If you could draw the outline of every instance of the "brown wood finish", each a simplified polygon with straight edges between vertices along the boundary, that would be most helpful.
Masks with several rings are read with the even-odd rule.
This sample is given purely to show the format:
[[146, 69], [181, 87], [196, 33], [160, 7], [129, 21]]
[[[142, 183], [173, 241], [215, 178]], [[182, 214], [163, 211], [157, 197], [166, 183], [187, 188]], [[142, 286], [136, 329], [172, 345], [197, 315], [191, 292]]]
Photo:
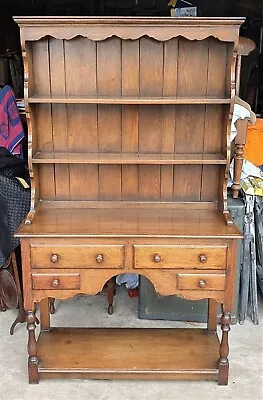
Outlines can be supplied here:
[[32, 312], [27, 312], [26, 321], [27, 319], [28, 341], [28, 365], [29, 379], [29, 383], [38, 383], [39, 380], [38, 367], [37, 344], [35, 336], [35, 334], [36, 324], [35, 326], [36, 319], [34, 311], [30, 311]]
[[124, 245], [92, 245], [87, 246], [79, 245], [72, 246], [64, 245], [56, 246], [52, 247], [48, 246], [33, 246], [31, 248], [32, 268], [87, 268], [124, 268]]
[[231, 318], [230, 313], [223, 313], [221, 320], [222, 338], [222, 339], [219, 350], [220, 354], [219, 361], [218, 359], [219, 365], [219, 377], [218, 384], [221, 385], [227, 385], [228, 383], [228, 377], [229, 365], [228, 356], [229, 352], [228, 335], [230, 328]]
[[106, 97], [108, 96], [100, 97], [79, 97], [71, 96], [57, 97], [53, 96], [49, 97], [38, 97], [34, 96], [28, 98], [28, 102], [31, 104], [37, 103], [35, 104], [115, 104], [126, 105], [124, 104], [132, 105], [143, 104], [141, 105], [168, 104], [230, 104], [231, 100], [230, 98], [219, 98], [199, 97], [194, 98], [180, 97], [147, 97], [143, 96], [139, 97], [124, 97], [126, 96], [118, 97]]
[[[217, 380], [221, 384], [226, 384], [228, 375], [228, 333], [234, 289], [236, 240], [243, 236], [233, 222], [227, 208], [227, 184], [230, 160], [230, 127], [235, 92], [236, 60], [241, 19], [206, 18], [156, 18], [16, 17], [16, 22], [20, 25], [25, 66], [25, 102], [29, 127], [29, 167], [32, 183], [31, 210], [16, 234], [21, 239], [22, 249], [24, 292], [29, 334], [29, 381], [34, 384], [41, 378], [151, 379]], [[160, 295], [177, 295], [190, 300], [209, 299], [208, 329], [157, 330], [113, 329], [109, 332], [104, 329], [54, 329], [50, 327], [50, 298], [66, 299], [80, 293], [95, 295], [108, 283], [109, 314], [113, 312], [114, 277], [120, 273], [139, 273], [148, 278]], [[221, 321], [223, 332], [221, 346], [216, 335], [216, 309], [218, 304], [223, 304], [224, 316]], [[238, 189], [239, 180], [241, 136], [237, 145], [234, 190]], [[40, 303], [41, 333], [37, 342], [35, 335], [35, 304]]]
[[131, 165], [138, 164], [165, 164], [163, 165], [176, 164], [182, 165], [189, 164], [209, 164], [207, 165], [219, 164], [226, 165], [226, 160], [222, 155], [218, 154], [162, 154], [164, 153], [156, 154], [155, 153], [149, 154], [133, 154], [127, 153], [115, 154], [105, 153], [107, 154], [95, 153], [88, 154], [80, 153], [67, 153], [63, 152], [49, 153], [38, 152], [32, 160], [32, 163], [37, 164], [107, 164], [105, 165], [114, 164], [124, 164], [122, 165], [131, 164]]
[[245, 120], [237, 120], [236, 123], [237, 131], [237, 135], [235, 139], [235, 148], [234, 152], [235, 164], [234, 175], [233, 179], [232, 190], [233, 198], [238, 198], [240, 189], [241, 189], [240, 180], [242, 170], [243, 162], [244, 147], [246, 142], [247, 131], [248, 123], [247, 119], [243, 119]]
[[[215, 279], [215, 274], [213, 270], [194, 270], [188, 269], [186, 274], [180, 269], [166, 269], [153, 270], [138, 269], [134, 271], [145, 276], [153, 283], [157, 292], [161, 295], [167, 296], [174, 294], [194, 300], [208, 298], [212, 298], [219, 302], [224, 300], [224, 291], [225, 271], [220, 271], [216, 274], [217, 278]], [[67, 299], [79, 293], [87, 293], [94, 295], [101, 291], [107, 281], [120, 272], [118, 269], [107, 269], [103, 270], [90, 269], [80, 270], [77, 275], [76, 269], [66, 269], [60, 270], [52, 269], [41, 269], [32, 273], [32, 283], [34, 290], [34, 299], [36, 303], [48, 296], [63, 299]], [[179, 278], [180, 275], [186, 275], [188, 280], [192, 281], [192, 286], [183, 285], [180, 289]], [[203, 280], [207, 281], [207, 286], [202, 287], [198, 286], [198, 282]], [[134, 273], [133, 268], [126, 268], [125, 272]], [[160, 282], [160, 272], [162, 277]], [[210, 283], [214, 284], [213, 288]]]
[[217, 330], [218, 308], [218, 303], [212, 299], [210, 298], [208, 301], [208, 308], [207, 325], [207, 329], [210, 331], [215, 331]]
[[[67, 237], [71, 236], [78, 237], [143, 237], [148, 236], [148, 237], [199, 238], [241, 238], [242, 236], [240, 232], [235, 225], [228, 227], [223, 219], [221, 214], [214, 209], [191, 209], [193, 204], [189, 204], [183, 213], [180, 207], [174, 208], [169, 206], [165, 207], [153, 207], [148, 203], [145, 207], [129, 208], [120, 206], [115, 208], [71, 208], [70, 205], [59, 208], [38, 207], [32, 225], [21, 225], [17, 234], [21, 237]], [[79, 207], [82, 205], [78, 203]]]
[[49, 331], [50, 329], [50, 313], [49, 302], [49, 298], [44, 298], [40, 303], [40, 321], [41, 327], [40, 325], [41, 331]]
[[134, 267], [143, 269], [146, 268], [183, 268], [209, 269], [225, 269], [226, 257], [226, 247], [210, 248], [208, 247], [204, 248], [200, 246], [175, 246], [171, 245], [157, 246], [150, 245], [146, 246], [134, 245]]
[[215, 291], [219, 290], [223, 291], [225, 287], [225, 274], [207, 274], [183, 273], [179, 273], [177, 277], [177, 286], [179, 290], [194, 290]]
[[80, 274], [76, 273], [50, 273], [42, 274], [40, 273], [36, 274], [32, 273], [32, 286], [33, 290], [41, 290], [39, 289], [48, 290], [80, 290]]
[[[189, 380], [204, 379], [217, 380], [218, 373], [216, 359], [218, 352], [218, 340], [215, 333], [209, 333], [200, 329], [124, 329], [112, 329], [110, 337], [107, 329], [71, 329], [57, 328], [48, 333], [42, 332], [38, 341], [39, 373], [41, 377], [45, 378], [45, 376], [58, 378], [68, 375], [69, 371], [80, 378], [115, 379], [155, 379], [178, 379]], [[102, 351], [101, 343], [105, 343], [107, 340], [107, 351]], [[208, 354], [206, 358], [202, 357], [204, 352]], [[168, 358], [166, 352], [171, 352]], [[140, 364], [136, 361], [140, 358]]]

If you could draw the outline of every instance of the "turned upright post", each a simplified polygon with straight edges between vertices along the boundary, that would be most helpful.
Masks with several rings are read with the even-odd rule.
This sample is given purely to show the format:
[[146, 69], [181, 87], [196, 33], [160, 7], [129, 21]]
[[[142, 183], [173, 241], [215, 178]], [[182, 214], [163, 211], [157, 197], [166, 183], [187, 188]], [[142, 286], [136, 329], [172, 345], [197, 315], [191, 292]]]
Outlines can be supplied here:
[[38, 367], [37, 346], [35, 334], [36, 325], [36, 321], [35, 312], [33, 311], [28, 311], [26, 314], [27, 325], [28, 335], [28, 365], [29, 383], [39, 383]]
[[221, 323], [222, 337], [219, 350], [220, 356], [218, 361], [219, 365], [219, 373], [218, 384], [221, 385], [227, 385], [228, 383], [229, 363], [228, 359], [229, 351], [228, 334], [230, 330], [231, 316], [229, 312], [224, 312], [221, 318]]
[[242, 171], [243, 161], [244, 147], [246, 142], [247, 128], [248, 122], [247, 118], [242, 120], [237, 120], [235, 124], [237, 129], [237, 135], [235, 139], [234, 160], [234, 172], [232, 188], [232, 194], [233, 198], [238, 198], [239, 192], [241, 188], [240, 180]]

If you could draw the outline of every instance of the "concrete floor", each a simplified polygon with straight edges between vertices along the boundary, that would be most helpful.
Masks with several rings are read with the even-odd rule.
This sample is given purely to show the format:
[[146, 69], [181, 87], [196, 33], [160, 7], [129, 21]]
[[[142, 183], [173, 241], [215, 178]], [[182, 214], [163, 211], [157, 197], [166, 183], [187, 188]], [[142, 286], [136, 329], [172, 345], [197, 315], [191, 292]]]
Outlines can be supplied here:
[[[248, 319], [243, 326], [233, 325], [230, 334], [230, 377], [228, 387], [218, 386], [216, 382], [142, 381], [55, 380], [43, 380], [37, 385], [28, 385], [27, 380], [27, 356], [26, 352], [27, 336], [25, 324], [17, 326], [13, 337], [9, 336], [9, 328], [16, 315], [15, 309], [0, 314], [0, 400], [22, 400], [26, 399], [49, 400], [142, 400], [146, 399], [157, 400], [191, 400], [195, 399], [210, 400], [225, 398], [233, 400], [263, 399], [263, 304], [260, 298], [260, 325], [256, 326]], [[67, 321], [71, 321], [71, 326], [110, 327], [170, 327], [185, 326], [185, 324], [172, 322], [138, 320], [138, 298], [129, 298], [126, 289], [121, 287], [117, 289], [114, 313], [111, 317], [106, 312], [106, 298], [104, 293], [93, 297], [87, 297], [79, 296], [68, 301], [56, 303], [57, 311], [52, 320], [53, 326], [67, 326]], [[186, 324], [188, 326], [197, 324]]]

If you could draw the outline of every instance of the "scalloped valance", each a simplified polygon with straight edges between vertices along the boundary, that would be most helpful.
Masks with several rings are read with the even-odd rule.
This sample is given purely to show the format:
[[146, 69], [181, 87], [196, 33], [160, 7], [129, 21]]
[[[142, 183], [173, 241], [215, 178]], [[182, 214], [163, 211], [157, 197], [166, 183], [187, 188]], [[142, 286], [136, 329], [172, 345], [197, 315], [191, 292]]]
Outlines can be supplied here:
[[144, 36], [148, 36], [159, 41], [165, 41], [178, 36], [182, 36], [190, 40], [202, 40], [212, 36], [222, 41], [238, 43], [239, 28], [244, 19], [240, 18], [180, 18], [182, 19], [168, 17], [160, 18], [153, 17], [147, 18], [143, 17], [137, 18], [114, 18], [110, 17], [106, 18], [95, 17], [91, 18], [81, 17], [14, 17], [15, 22], [17, 22], [22, 31], [23, 40], [28, 41], [38, 40], [46, 36], [50, 36], [59, 39], [64, 39], [68, 40], [78, 36], [86, 37], [91, 40], [98, 41], [104, 40], [110, 37], [115, 36], [125, 40], [129, 39], [134, 40]]

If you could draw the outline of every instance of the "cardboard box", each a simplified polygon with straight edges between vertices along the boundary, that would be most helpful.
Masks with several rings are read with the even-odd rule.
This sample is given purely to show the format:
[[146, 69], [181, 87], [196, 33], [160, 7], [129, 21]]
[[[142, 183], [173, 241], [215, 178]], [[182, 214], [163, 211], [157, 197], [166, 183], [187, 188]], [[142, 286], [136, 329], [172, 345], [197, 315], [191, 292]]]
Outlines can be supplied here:
[[176, 17], [196, 17], [197, 15], [197, 7], [192, 7], [174, 8], [172, 6], [171, 11], [171, 16]]

